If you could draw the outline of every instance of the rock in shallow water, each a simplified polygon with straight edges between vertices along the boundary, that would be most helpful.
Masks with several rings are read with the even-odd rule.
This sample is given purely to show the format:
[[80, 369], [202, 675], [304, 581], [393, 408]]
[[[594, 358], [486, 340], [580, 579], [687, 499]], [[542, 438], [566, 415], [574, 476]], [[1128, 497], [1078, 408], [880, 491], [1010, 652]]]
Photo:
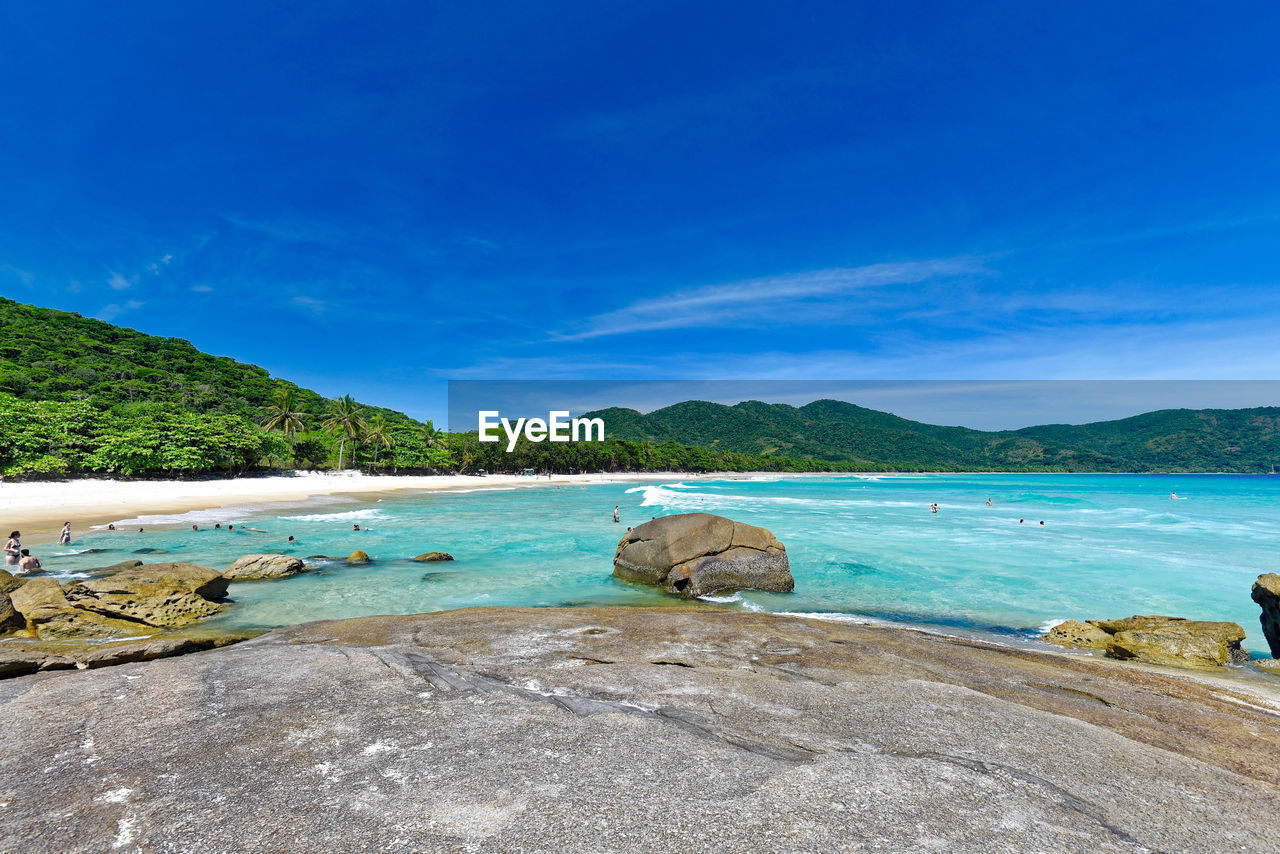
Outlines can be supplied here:
[[434, 551], [421, 554], [411, 559], [418, 562], [454, 561], [453, 555], [446, 552], [438, 551]]
[[302, 560], [296, 557], [273, 554], [244, 555], [238, 559], [223, 573], [223, 577], [233, 581], [247, 581], [270, 580], [288, 577], [304, 572], [309, 569]]
[[228, 580], [215, 570], [189, 563], [164, 563], [127, 569], [110, 577], [83, 581], [70, 586], [66, 591], [66, 599], [74, 607], [97, 612], [109, 617], [131, 620], [158, 627], [180, 627], [219, 612], [223, 606], [217, 601], [226, 595]]
[[777, 592], [792, 592], [794, 585], [785, 548], [768, 530], [707, 513], [690, 513], [657, 518], [635, 528], [621, 539], [615, 555], [613, 576], [619, 579], [657, 585], [676, 595], [691, 598], [719, 591], [748, 588]]
[[1252, 588], [1252, 598], [1261, 608], [1260, 622], [1273, 657], [1280, 658], [1280, 574], [1268, 573], [1259, 576]]

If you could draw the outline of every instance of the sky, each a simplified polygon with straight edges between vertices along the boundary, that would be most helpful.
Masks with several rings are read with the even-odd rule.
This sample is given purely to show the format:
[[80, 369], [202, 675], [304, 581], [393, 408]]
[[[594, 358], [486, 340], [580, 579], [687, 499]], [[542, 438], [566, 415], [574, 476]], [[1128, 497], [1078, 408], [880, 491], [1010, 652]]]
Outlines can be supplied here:
[[[448, 380], [1256, 380], [1280, 378], [1280, 112], [1280, 6], [1268, 3], [910, 3], [318, 3], [290, 5], [220, 2], [2, 4], [0, 19], [0, 295], [191, 341], [332, 396], [343, 394], [442, 421]], [[1237, 404], [1280, 403], [1245, 385]], [[1057, 420], [1020, 408], [1014, 421]]]

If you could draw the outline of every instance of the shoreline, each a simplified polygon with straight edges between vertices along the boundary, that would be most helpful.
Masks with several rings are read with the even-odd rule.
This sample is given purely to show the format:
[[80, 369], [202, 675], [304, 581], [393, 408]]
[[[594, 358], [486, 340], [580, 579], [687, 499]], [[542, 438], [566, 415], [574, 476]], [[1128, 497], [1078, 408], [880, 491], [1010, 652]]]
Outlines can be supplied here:
[[45, 537], [56, 539], [64, 521], [72, 521], [74, 538], [78, 539], [100, 524], [147, 515], [174, 515], [193, 511], [263, 504], [281, 508], [306, 504], [318, 498], [360, 498], [384, 494], [442, 492], [466, 489], [541, 487], [571, 484], [584, 485], [678, 479], [687, 480], [730, 477], [752, 477], [769, 473], [706, 474], [666, 472], [536, 476], [518, 475], [366, 475], [359, 473], [293, 473], [288, 474], [203, 480], [116, 480], [80, 479], [64, 481], [0, 482], [0, 526], [21, 531], [29, 542], [40, 542]]
[[370, 495], [486, 488], [535, 487], [676, 480], [833, 477], [870, 478], [892, 477], [1041, 475], [1187, 477], [1248, 476], [1271, 477], [1223, 472], [1067, 472], [707, 472], [639, 472], [556, 474], [549, 477], [510, 474], [470, 475], [368, 475], [357, 472], [293, 472], [279, 474], [195, 480], [125, 480], [86, 478], [58, 481], [0, 481], [0, 526], [17, 529], [33, 541], [45, 536], [56, 537], [64, 521], [71, 520], [77, 536], [100, 524], [146, 515], [167, 515], [261, 503], [285, 508], [302, 505], [323, 497], [359, 499]]

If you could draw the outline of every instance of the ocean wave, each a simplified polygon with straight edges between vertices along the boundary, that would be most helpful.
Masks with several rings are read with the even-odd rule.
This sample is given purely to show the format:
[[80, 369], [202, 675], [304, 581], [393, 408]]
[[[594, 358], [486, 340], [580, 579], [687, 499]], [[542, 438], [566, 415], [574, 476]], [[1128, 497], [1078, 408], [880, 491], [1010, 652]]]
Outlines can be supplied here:
[[1037, 635], [1044, 635], [1051, 631], [1059, 625], [1067, 622], [1067, 619], [1063, 618], [1061, 619], [1054, 619], [1048, 620], [1038, 627], [1037, 631]]
[[309, 514], [281, 517], [282, 521], [317, 522], [338, 522], [376, 520], [383, 520], [389, 518], [382, 510], [371, 508], [364, 509], [320, 514]]

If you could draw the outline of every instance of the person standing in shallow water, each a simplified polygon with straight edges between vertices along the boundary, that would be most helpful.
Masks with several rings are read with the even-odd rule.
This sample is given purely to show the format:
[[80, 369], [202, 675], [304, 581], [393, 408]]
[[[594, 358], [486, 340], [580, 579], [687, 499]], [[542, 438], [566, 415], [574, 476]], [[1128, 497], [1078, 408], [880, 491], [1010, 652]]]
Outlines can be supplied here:
[[71, 542], [71, 522], [65, 522], [60, 535], [59, 542], [62, 545], [69, 545]]
[[5, 563], [9, 566], [14, 566], [18, 565], [21, 555], [20, 531], [12, 531], [5, 546]]
[[620, 506], [616, 505], [613, 511], [613, 523], [620, 523]]

